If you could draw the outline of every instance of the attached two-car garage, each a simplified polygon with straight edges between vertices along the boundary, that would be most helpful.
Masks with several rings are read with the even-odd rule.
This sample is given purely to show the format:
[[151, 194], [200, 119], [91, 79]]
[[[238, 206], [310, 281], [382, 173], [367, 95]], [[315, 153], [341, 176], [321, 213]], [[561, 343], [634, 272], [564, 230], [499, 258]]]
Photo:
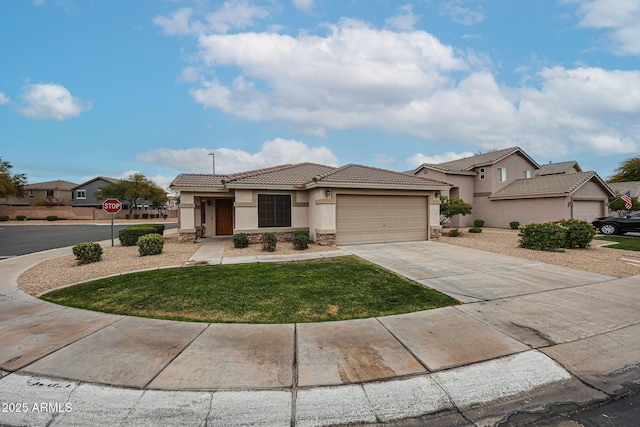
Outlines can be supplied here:
[[421, 196], [337, 195], [336, 218], [336, 237], [338, 245], [396, 242], [423, 240], [428, 240], [428, 210], [427, 197]]

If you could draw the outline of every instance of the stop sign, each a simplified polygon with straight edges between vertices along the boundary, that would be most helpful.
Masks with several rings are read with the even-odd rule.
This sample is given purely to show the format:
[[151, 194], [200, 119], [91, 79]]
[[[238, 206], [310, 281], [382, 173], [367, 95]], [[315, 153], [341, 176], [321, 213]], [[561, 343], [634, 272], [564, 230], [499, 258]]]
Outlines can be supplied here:
[[113, 198], [108, 198], [110, 199], [106, 199], [103, 203], [103, 210], [111, 214], [115, 214], [121, 211], [122, 206], [121, 202], [117, 199]]

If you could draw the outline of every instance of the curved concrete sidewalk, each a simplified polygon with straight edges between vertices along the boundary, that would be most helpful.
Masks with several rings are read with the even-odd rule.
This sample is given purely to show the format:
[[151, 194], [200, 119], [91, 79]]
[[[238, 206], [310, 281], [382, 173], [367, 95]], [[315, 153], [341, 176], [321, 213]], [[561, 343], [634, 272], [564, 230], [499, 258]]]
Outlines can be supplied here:
[[[0, 403], [12, 411], [0, 411], [0, 425], [232, 425], [299, 426], [344, 424], [489, 425], [520, 412], [528, 420], [555, 404], [570, 408], [600, 402], [640, 384], [640, 276], [621, 279], [433, 242], [342, 247], [343, 253], [352, 253], [468, 303], [460, 306], [396, 316], [337, 322], [277, 325], [245, 325], [174, 322], [104, 314], [63, 307], [38, 300], [16, 289], [18, 274], [37, 262], [71, 252], [66, 248], [0, 261]], [[246, 262], [221, 258], [218, 242], [205, 244], [192, 263]]]

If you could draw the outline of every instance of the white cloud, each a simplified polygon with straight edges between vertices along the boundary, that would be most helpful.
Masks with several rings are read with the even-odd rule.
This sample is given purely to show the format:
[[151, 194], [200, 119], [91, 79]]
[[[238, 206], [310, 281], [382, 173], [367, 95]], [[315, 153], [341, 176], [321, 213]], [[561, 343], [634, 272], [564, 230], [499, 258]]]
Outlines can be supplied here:
[[159, 15], [154, 18], [153, 23], [162, 28], [165, 34], [170, 35], [201, 34], [208, 32], [224, 34], [233, 29], [240, 29], [251, 27], [254, 23], [256, 19], [263, 19], [270, 15], [266, 9], [256, 6], [245, 0], [230, 0], [225, 2], [218, 10], [206, 14], [202, 20], [193, 19], [194, 11], [190, 8], [180, 8], [169, 17]]
[[92, 104], [73, 96], [67, 88], [57, 84], [50, 83], [46, 84], [28, 84], [22, 95], [22, 105], [18, 111], [24, 116], [37, 119], [51, 119], [63, 121], [71, 117], [77, 116], [84, 112], [91, 110]]
[[139, 155], [136, 160], [141, 162], [166, 165], [178, 170], [183, 170], [193, 173], [212, 173], [212, 159], [209, 153], [213, 151], [215, 153], [216, 173], [225, 174], [289, 163], [311, 162], [334, 166], [337, 165], [337, 158], [326, 146], [311, 147], [300, 141], [278, 138], [263, 143], [261, 151], [252, 154], [245, 151], [227, 148], [210, 149], [202, 148], [193, 148], [178, 150], [160, 148]]
[[375, 161], [378, 163], [388, 165], [394, 164], [396, 162], [396, 158], [389, 156], [381, 154], [376, 154], [375, 157]]
[[5, 105], [11, 102], [10, 98], [4, 94], [5, 93], [0, 92], [0, 105]]
[[456, 23], [468, 26], [474, 25], [484, 20], [485, 16], [481, 6], [477, 6], [474, 8], [468, 5], [473, 6], [474, 0], [444, 0], [440, 6], [440, 14], [448, 16]]
[[416, 167], [425, 163], [430, 164], [437, 164], [451, 161], [467, 157], [473, 156], [475, 153], [467, 152], [458, 153], [452, 152], [444, 152], [446, 153], [438, 154], [433, 156], [429, 156], [418, 153], [411, 157], [406, 159], [406, 164]]
[[419, 17], [413, 13], [412, 4], [408, 4], [398, 8], [398, 13], [397, 15], [386, 20], [387, 25], [391, 27], [399, 30], [406, 31], [413, 30], [415, 26], [419, 19]]
[[623, 55], [636, 55], [640, 53], [640, 4], [637, 0], [571, 0], [567, 3], [578, 3], [578, 14], [580, 18], [579, 26], [609, 30], [614, 51]]
[[41, 6], [45, 4], [45, 0], [33, 0], [33, 4], [39, 6]]
[[315, 0], [292, 0], [292, 5], [299, 10], [307, 12], [313, 9], [314, 1]]

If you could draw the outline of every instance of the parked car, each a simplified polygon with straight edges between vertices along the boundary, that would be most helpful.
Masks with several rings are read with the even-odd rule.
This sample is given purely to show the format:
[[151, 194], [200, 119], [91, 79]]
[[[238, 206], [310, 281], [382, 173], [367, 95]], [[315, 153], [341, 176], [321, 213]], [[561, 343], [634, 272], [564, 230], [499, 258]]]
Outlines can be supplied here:
[[627, 232], [640, 232], [640, 212], [636, 212], [628, 215], [617, 217], [608, 217], [598, 218], [591, 223], [602, 233], [606, 235], [623, 234]]

